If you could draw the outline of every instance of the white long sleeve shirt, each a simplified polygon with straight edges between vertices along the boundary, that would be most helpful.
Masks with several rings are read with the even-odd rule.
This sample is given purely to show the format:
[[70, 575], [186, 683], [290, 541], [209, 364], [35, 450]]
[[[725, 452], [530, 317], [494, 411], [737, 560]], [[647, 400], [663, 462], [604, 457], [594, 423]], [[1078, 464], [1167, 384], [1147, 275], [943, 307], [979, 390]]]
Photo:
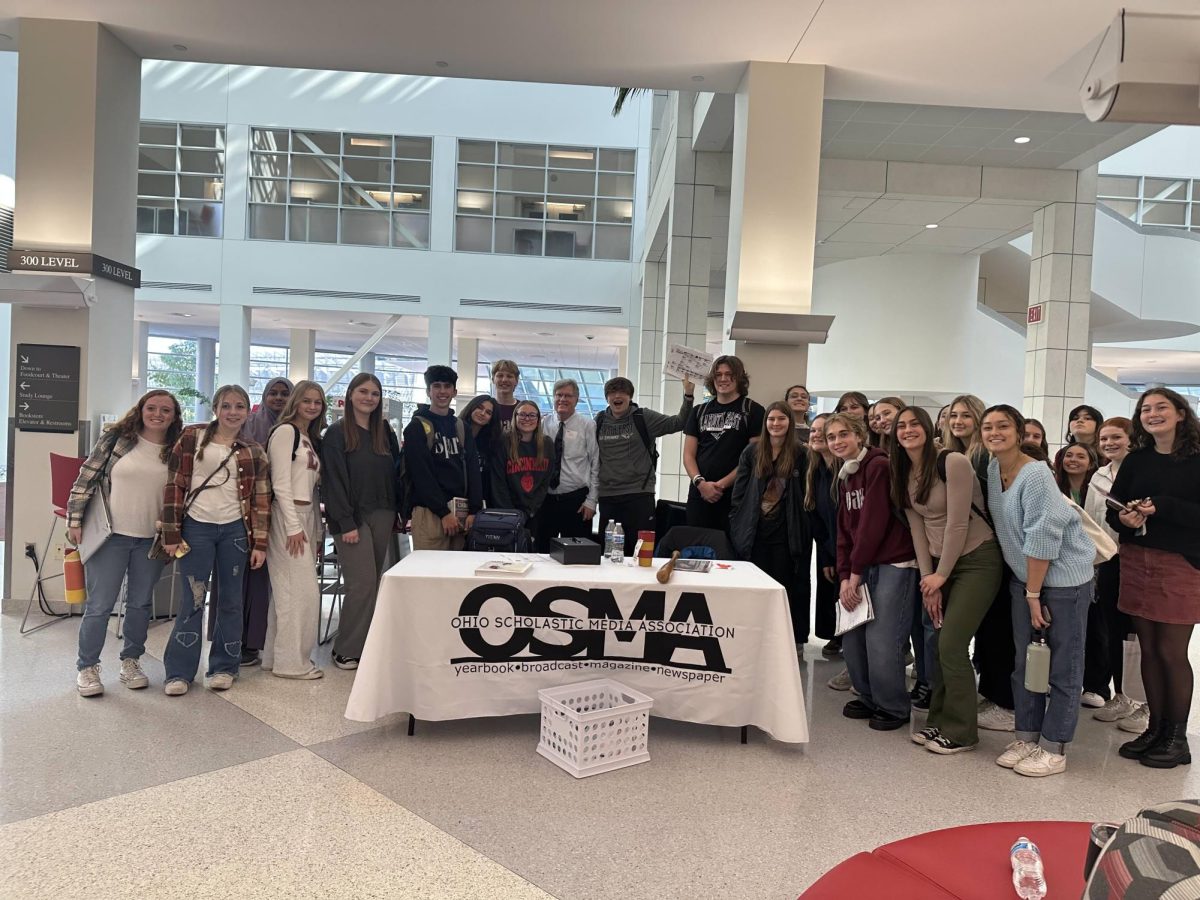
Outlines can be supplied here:
[[304, 528], [296, 508], [295, 501], [313, 503], [320, 474], [320, 461], [307, 435], [301, 432], [299, 445], [296, 449], [295, 459], [290, 458], [298, 429], [289, 423], [273, 430], [268, 441], [267, 451], [270, 462], [274, 499], [272, 516], [281, 516], [286, 527], [285, 534], [292, 535], [303, 532]]
[[[587, 487], [588, 493], [584, 504], [590, 509], [596, 509], [598, 500], [599, 466], [599, 449], [597, 444], [594, 420], [575, 412], [566, 420], [563, 438], [563, 457], [561, 462], [559, 486], [549, 491], [556, 496]], [[560, 422], [556, 415], [542, 419], [543, 432], [551, 441], [555, 441]]]

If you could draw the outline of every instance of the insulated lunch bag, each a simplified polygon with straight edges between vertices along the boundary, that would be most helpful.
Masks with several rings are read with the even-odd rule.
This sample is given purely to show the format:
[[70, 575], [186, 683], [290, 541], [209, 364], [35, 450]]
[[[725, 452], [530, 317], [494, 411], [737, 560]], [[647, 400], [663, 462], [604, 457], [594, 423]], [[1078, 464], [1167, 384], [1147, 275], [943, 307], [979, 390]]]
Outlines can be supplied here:
[[467, 551], [490, 552], [531, 552], [532, 548], [524, 512], [517, 510], [495, 509], [486, 509], [477, 514], [466, 542]]

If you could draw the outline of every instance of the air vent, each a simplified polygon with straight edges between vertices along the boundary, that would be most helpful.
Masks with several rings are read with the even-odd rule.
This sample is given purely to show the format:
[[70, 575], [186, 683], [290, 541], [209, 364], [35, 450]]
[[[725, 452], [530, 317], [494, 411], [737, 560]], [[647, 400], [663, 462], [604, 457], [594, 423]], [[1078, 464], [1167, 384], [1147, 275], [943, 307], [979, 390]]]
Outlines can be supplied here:
[[723, 309], [719, 310], [709, 310], [707, 313], [707, 318], [723, 318], [725, 314]]
[[168, 282], [149, 281], [143, 281], [141, 285], [142, 289], [150, 289], [199, 292], [212, 292], [213, 288], [212, 284]]
[[329, 299], [356, 300], [375, 300], [406, 303], [420, 303], [420, 297], [415, 295], [402, 295], [382, 293], [324, 290], [272, 287], [255, 286], [251, 288], [253, 294], [258, 294], [282, 296], [296, 296]]
[[551, 311], [589, 313], [610, 314], [619, 315], [625, 311], [619, 306], [582, 305], [555, 303], [539, 303], [535, 302], [471, 299], [460, 299], [460, 306], [468, 307], [500, 308], [539, 311]]
[[0, 272], [6, 273], [10, 272], [7, 261], [9, 252], [12, 248], [14, 221], [14, 214], [12, 209], [0, 207]]

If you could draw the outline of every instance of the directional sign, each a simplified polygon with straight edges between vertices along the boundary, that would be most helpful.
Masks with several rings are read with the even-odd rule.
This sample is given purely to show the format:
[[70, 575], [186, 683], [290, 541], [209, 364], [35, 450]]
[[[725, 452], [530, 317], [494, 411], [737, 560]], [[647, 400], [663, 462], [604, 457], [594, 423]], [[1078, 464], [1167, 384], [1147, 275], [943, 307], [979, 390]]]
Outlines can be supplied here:
[[17, 348], [16, 373], [16, 417], [18, 430], [36, 432], [72, 433], [77, 430], [79, 417], [80, 347], [74, 346], [31, 344], [19, 344]]
[[118, 262], [94, 253], [69, 251], [23, 250], [10, 250], [7, 257], [9, 270], [13, 272], [54, 272], [72, 275], [100, 277], [137, 288], [141, 286], [141, 272], [136, 267]]

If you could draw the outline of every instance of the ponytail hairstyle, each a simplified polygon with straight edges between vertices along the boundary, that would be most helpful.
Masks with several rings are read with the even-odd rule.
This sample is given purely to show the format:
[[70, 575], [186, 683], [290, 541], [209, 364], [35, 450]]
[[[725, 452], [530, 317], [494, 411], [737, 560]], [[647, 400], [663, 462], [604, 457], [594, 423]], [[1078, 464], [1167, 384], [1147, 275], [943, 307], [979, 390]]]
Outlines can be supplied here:
[[[202, 460], [205, 447], [210, 443], [219, 425], [219, 409], [225, 395], [232, 393], [237, 395], [245, 402], [248, 414], [251, 408], [251, 402], [247, 391], [239, 385], [232, 384], [219, 387], [214, 394], [212, 404], [214, 417], [204, 430], [197, 448], [196, 455], [196, 460]], [[235, 437], [235, 442], [240, 441], [245, 444], [245, 440], [239, 437]]]
[[896, 416], [896, 422], [904, 415], [913, 414], [925, 435], [921, 460], [916, 473], [916, 495], [910, 500], [908, 485], [914, 466], [908, 452], [901, 448], [896, 448], [889, 458], [891, 477], [892, 504], [896, 509], [903, 510], [912, 507], [912, 500], [923, 504], [927, 501], [937, 475], [937, 462], [939, 451], [935, 444], [934, 425], [928, 413], [922, 408], [914, 406], [904, 406]]
[[301, 380], [294, 387], [276, 423], [275, 428], [285, 424], [291, 424], [299, 430], [299, 405], [305, 393], [315, 389], [319, 394], [322, 406], [321, 413], [307, 425], [306, 432], [312, 446], [319, 451], [321, 443], [321, 436], [326, 426], [326, 417], [328, 409], [326, 396], [320, 385], [311, 380]]
[[[775, 477], [790, 478], [800, 454], [799, 443], [796, 438], [794, 416], [790, 407], [783, 401], [774, 401], [767, 406], [764, 416], [764, 423], [756, 449], [754, 471], [755, 475], [760, 478], [771, 478]], [[766, 419], [773, 410], [787, 416], [790, 424], [789, 432], [785, 435], [784, 442], [777, 459], [772, 458], [771, 440], [766, 425]]]
[[144, 427], [143, 412], [146, 403], [155, 397], [164, 396], [171, 399], [175, 416], [167, 429], [164, 446], [159, 456], [163, 462], [168, 462], [172, 448], [178, 439], [183, 427], [181, 407], [176, 397], [165, 389], [153, 389], [146, 392], [130, 410], [116, 422], [106, 425], [104, 431], [114, 433], [116, 438], [140, 435]]
[[384, 422], [382, 413], [384, 396], [381, 382], [373, 373], [361, 372], [351, 380], [347, 389], [346, 396], [347, 405], [343, 428], [345, 447], [348, 453], [358, 450], [359, 440], [357, 423], [354, 417], [351, 396], [358, 387], [368, 382], [373, 383], [380, 393], [380, 402], [371, 413], [369, 417], [368, 430], [371, 440], [371, 449], [375, 454], [388, 456], [392, 453], [387, 435], [387, 427]]

